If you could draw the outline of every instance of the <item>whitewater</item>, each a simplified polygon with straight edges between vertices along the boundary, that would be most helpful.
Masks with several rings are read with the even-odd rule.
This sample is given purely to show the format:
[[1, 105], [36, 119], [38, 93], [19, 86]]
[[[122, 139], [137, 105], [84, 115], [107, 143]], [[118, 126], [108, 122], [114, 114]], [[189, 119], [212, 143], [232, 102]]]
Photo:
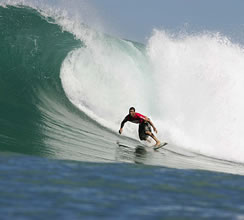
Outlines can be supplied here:
[[[228, 38], [218, 33], [198, 33], [194, 35], [181, 34], [175, 35], [162, 30], [154, 30], [153, 34], [146, 45], [134, 44], [132, 42], [113, 38], [100, 33], [85, 40], [86, 48], [77, 49], [71, 52], [64, 61], [61, 70], [61, 77], [65, 92], [73, 103], [105, 126], [117, 131], [121, 117], [125, 115], [129, 106], [136, 106], [138, 111], [149, 115], [158, 127], [160, 138], [189, 150], [221, 159], [239, 162], [243, 162], [244, 149], [243, 147], [244, 141], [242, 133], [244, 127], [243, 104], [243, 84], [244, 52], [242, 46], [231, 42]], [[84, 37], [80, 30], [76, 30], [80, 36]], [[127, 136], [133, 131], [128, 129]], [[136, 137], [136, 132], [134, 128], [134, 137]]]

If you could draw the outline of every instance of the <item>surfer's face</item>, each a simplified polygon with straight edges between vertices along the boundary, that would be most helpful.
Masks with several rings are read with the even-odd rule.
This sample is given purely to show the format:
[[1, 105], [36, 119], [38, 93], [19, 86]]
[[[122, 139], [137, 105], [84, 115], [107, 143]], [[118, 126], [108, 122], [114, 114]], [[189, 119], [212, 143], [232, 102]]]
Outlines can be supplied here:
[[130, 110], [129, 113], [133, 118], [135, 114], [135, 111], [134, 110]]

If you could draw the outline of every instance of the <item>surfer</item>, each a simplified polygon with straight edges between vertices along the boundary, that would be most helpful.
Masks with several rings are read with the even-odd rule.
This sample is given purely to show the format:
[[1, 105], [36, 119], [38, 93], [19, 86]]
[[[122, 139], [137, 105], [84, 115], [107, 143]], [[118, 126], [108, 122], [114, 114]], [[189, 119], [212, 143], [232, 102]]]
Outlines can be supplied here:
[[121, 127], [120, 128], [119, 133], [122, 134], [124, 124], [128, 121], [139, 124], [139, 129], [138, 131], [140, 140], [147, 140], [149, 135], [151, 137], [155, 140], [156, 143], [155, 146], [160, 146], [160, 142], [152, 132], [151, 130], [151, 126], [152, 126], [154, 131], [157, 133], [157, 129], [156, 128], [153, 124], [151, 120], [147, 117], [139, 113], [135, 112], [135, 108], [133, 107], [132, 106], [129, 110], [129, 113], [124, 119], [121, 123]]

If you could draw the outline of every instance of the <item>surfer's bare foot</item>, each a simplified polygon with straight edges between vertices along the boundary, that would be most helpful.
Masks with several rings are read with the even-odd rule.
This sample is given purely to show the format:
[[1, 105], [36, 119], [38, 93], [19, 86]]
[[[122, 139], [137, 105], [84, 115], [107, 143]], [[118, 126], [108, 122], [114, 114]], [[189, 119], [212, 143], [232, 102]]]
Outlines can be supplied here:
[[158, 142], [155, 142], [157, 143], [153, 146], [158, 146], [162, 143]]

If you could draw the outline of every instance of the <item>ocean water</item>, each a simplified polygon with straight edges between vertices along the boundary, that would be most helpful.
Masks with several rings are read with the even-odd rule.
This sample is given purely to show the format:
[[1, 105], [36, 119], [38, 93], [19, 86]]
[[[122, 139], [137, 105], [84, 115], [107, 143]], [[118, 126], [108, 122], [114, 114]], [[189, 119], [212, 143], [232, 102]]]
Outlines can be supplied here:
[[1, 154], [0, 205], [2, 219], [78, 219], [82, 218], [89, 219], [126, 219], [130, 218], [139, 219], [238, 219], [244, 218], [243, 195], [242, 197], [244, 180], [242, 176], [205, 171], [174, 169], [157, 166], [151, 166], [123, 163], [102, 163], [52, 160], [44, 158], [11, 154]]
[[[38, 219], [119, 218], [203, 219], [244, 219], [243, 186], [244, 162], [243, 137], [242, 133], [244, 124], [243, 109], [243, 64], [244, 53], [242, 45], [232, 42], [220, 33], [174, 34], [161, 30], [155, 30], [146, 45], [139, 43], [114, 37], [90, 27], [82, 21], [75, 19], [67, 13], [52, 6], [24, 2], [20, 4], [9, 2], [0, 4], [0, 145], [0, 203], [1, 219]], [[166, 147], [157, 151], [152, 150], [151, 144], [138, 142], [137, 126], [127, 123], [122, 136], [118, 134], [120, 122], [127, 113], [130, 106], [135, 106], [138, 111], [149, 116], [159, 131], [158, 138], [169, 143]]]

